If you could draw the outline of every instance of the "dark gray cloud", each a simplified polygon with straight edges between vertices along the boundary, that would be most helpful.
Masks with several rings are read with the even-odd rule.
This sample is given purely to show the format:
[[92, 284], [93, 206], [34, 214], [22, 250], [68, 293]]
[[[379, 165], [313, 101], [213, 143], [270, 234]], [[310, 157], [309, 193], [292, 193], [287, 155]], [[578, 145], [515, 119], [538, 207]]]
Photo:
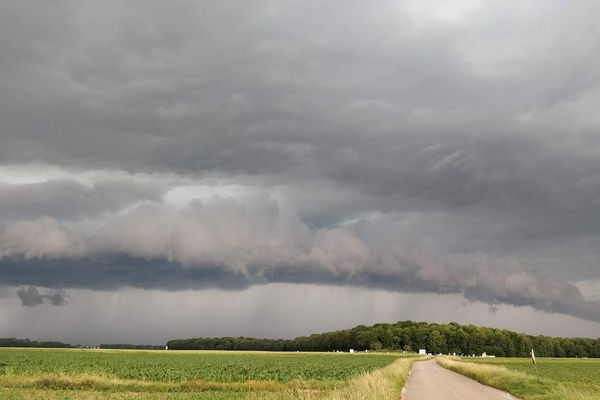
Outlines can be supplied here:
[[[243, 290], [255, 285], [263, 285], [269, 283], [298, 283], [372, 288], [396, 292], [454, 293], [463, 294], [467, 300], [487, 303], [492, 307], [501, 304], [532, 307], [542, 311], [565, 314], [600, 323], [600, 303], [596, 300], [586, 300], [576, 286], [540, 273], [531, 273], [501, 260], [490, 260], [484, 257], [436, 257], [426, 254], [420, 254], [409, 258], [396, 260], [396, 270], [359, 271], [354, 273], [334, 272], [310, 265], [289, 266], [284, 264], [267, 270], [257, 269], [244, 273], [233, 271], [222, 265], [199, 265], [193, 268], [165, 260], [150, 261], [121, 256], [97, 260], [40, 262], [39, 260], [4, 262], [0, 264], [0, 278], [5, 285], [29, 284], [102, 290], [114, 290], [132, 287], [173, 291], [196, 289], [218, 288], [225, 290]], [[61, 305], [64, 291], [38, 296], [36, 291], [25, 293], [24, 289], [18, 293], [24, 305], [33, 306], [41, 303], [45, 299], [56, 305]]]
[[30, 286], [26, 288], [23, 287], [18, 290], [17, 293], [22, 305], [28, 307], [34, 307], [42, 304], [46, 302], [56, 306], [62, 306], [67, 304], [69, 298], [65, 291], [60, 289], [51, 290], [41, 294], [35, 287]]
[[[374, 287], [390, 290], [462, 293], [468, 300], [523, 305], [598, 321], [597, 304], [584, 299], [572, 281], [600, 279], [600, 164], [598, 156], [600, 88], [600, 28], [596, 21], [600, 5], [590, 0], [571, 4], [533, 0], [511, 5], [501, 1], [472, 2], [364, 1], [206, 2], [179, 1], [168, 5], [158, 1], [106, 2], [91, 4], [65, 0], [44, 5], [11, 0], [0, 4], [0, 168], [0, 284], [117, 289], [126, 286], [179, 290], [190, 287], [242, 288], [268, 282], [297, 282]], [[58, 168], [59, 175], [11, 176], [32, 166]]]
[[[598, 7], [593, 1], [569, 6], [531, 2], [517, 12], [495, 2], [454, 12], [441, 6], [386, 2], [339, 7], [336, 2], [313, 4], [260, 2], [250, 7], [242, 3], [225, 5], [185, 2], [167, 9], [158, 2], [119, 4], [110, 2], [92, 7], [69, 1], [43, 6], [30, 14], [22, 4], [4, 3], [3, 22], [4, 84], [0, 138], [2, 161], [17, 163], [36, 161], [80, 167], [120, 168], [132, 171], [173, 171], [185, 174], [296, 174], [311, 179], [321, 177], [370, 196], [395, 197], [395, 210], [474, 208], [473, 213], [514, 219], [515, 225], [507, 235], [546, 236], [598, 233], [592, 218], [598, 211], [596, 139], [594, 117], [598, 81], [598, 26], [591, 16]], [[382, 200], [362, 205], [359, 211], [380, 210]], [[67, 206], [69, 199], [56, 199]]]
[[[434, 7], [388, 2], [340, 7], [335, 1], [322, 4], [258, 2], [250, 7], [241, 1], [220, 6], [189, 1], [167, 9], [158, 2], [109, 3], [92, 7], [73, 2], [41, 7], [33, 13], [25, 13], [23, 5], [5, 4], [3, 31], [5, 53], [7, 94], [3, 108], [2, 158], [8, 161], [41, 160], [51, 163], [152, 170], [163, 169], [192, 173], [212, 171], [259, 174], [297, 167], [307, 159], [318, 159], [321, 171], [337, 170], [336, 159], [348, 154], [378, 172], [390, 171], [377, 181], [383, 186], [399, 168], [378, 168], [377, 163], [412, 153], [416, 171], [433, 158], [441, 160], [469, 141], [494, 142], [524, 130], [555, 137], [566, 128], [579, 137], [586, 127], [569, 125], [587, 115], [585, 109], [571, 109], [567, 106], [591, 101], [589, 91], [598, 80], [595, 40], [599, 31], [591, 15], [598, 6], [588, 1], [566, 9], [558, 4], [543, 7], [547, 17], [540, 19], [535, 8], [523, 10], [530, 19], [523, 19], [517, 10], [491, 14], [488, 7], [477, 7], [461, 21], [445, 21], [435, 15]], [[553, 34], [531, 36], [531, 32], [550, 21]], [[515, 66], [491, 72], [485, 68], [513, 61]], [[418, 154], [413, 151], [428, 148], [435, 143], [439, 150]], [[497, 45], [494, 53], [483, 47], [489, 42]], [[426, 188], [443, 180], [428, 180], [422, 183]], [[407, 185], [409, 193], [427, 191]], [[552, 120], [562, 117], [562, 126], [553, 126]], [[578, 29], [572, 29], [572, 19], [578, 19]], [[329, 154], [337, 157], [327, 164]], [[368, 168], [363, 175], [370, 181]], [[551, 50], [561, 46], [562, 53]]]

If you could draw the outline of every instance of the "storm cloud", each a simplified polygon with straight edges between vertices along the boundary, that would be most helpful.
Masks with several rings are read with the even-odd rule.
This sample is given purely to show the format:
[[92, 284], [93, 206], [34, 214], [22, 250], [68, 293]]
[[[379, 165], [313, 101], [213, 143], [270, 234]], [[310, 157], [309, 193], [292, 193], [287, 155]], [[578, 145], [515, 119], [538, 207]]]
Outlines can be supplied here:
[[31, 286], [26, 288], [25, 287], [21, 288], [16, 292], [23, 306], [30, 307], [34, 307], [47, 302], [55, 306], [60, 306], [65, 305], [68, 301], [68, 297], [64, 291], [59, 289], [49, 291], [45, 293], [41, 293], [34, 287]]
[[22, 305], [51, 302], [51, 290], [87, 289], [117, 291], [133, 287], [168, 291], [194, 289], [244, 290], [272, 283], [302, 283], [401, 292], [462, 295], [466, 301], [523, 306], [600, 322], [597, 293], [582, 295], [577, 282], [600, 280], [600, 140], [597, 110], [600, 105], [600, 5], [591, 0], [572, 3], [532, 0], [511, 4], [500, 1], [357, 1], [211, 2], [109, 1], [93, 4], [66, 0], [50, 3], [7, 1], [0, 5], [0, 283], [19, 288]]
[[[494, 304], [528, 305], [543, 311], [564, 313], [600, 322], [600, 302], [586, 301], [576, 286], [540, 272], [527, 271], [518, 260], [479, 254], [459, 254], [437, 255], [398, 244], [387, 247], [373, 246], [346, 227], [323, 228], [313, 231], [290, 210], [281, 209], [276, 201], [263, 194], [239, 200], [213, 198], [205, 202], [194, 200], [185, 207], [176, 211], [153, 205], [141, 205], [119, 219], [101, 228], [95, 235], [87, 237], [68, 231], [55, 220], [47, 217], [31, 222], [20, 222], [8, 227], [0, 236], [4, 245], [2, 255], [13, 262], [18, 270], [16, 280], [10, 276], [16, 272], [6, 260], [0, 274], [8, 284], [22, 284], [34, 278], [35, 284], [45, 286], [63, 285], [95, 289], [116, 289], [128, 286], [174, 290], [208, 287], [243, 289], [256, 284], [291, 282], [359, 286], [396, 291], [423, 291], [437, 293], [463, 293], [466, 299]], [[23, 305], [35, 305], [35, 301], [51, 297], [28, 295], [29, 300]], [[41, 268], [49, 259], [54, 261], [49, 267]]]

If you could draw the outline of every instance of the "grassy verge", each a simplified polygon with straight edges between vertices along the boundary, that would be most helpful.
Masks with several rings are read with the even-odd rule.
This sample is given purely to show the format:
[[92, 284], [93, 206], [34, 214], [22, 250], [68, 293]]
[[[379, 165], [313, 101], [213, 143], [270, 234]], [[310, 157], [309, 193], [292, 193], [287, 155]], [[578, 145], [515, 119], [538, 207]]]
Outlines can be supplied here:
[[[140, 400], [247, 400], [246, 394], [242, 392], [213, 391], [172, 393], [150, 393], [128, 392], [118, 392], [114, 393], [110, 392], [82, 391], [40, 390], [0, 389], [0, 398], [3, 400], [133, 400], [131, 399]], [[262, 398], [259, 392], [256, 392], [257, 398]]]
[[286, 393], [281, 397], [272, 397], [274, 398], [306, 400], [396, 400], [400, 398], [401, 391], [406, 381], [410, 368], [415, 361], [421, 360], [424, 358], [409, 357], [411, 358], [400, 358], [390, 365], [368, 373], [364, 373], [352, 378], [343, 386], [331, 390], [319, 391], [304, 389], [295, 389]]
[[305, 390], [307, 389], [319, 391], [331, 389], [336, 386], [336, 382], [312, 380], [293, 380], [286, 382], [279, 382], [271, 380], [260, 381], [252, 380], [237, 382], [223, 382], [196, 380], [173, 382], [164, 382], [122, 379], [98, 374], [69, 374], [41, 373], [28, 375], [10, 374], [0, 375], [0, 388], [17, 389], [68, 391], [123, 392], [167, 393], [188, 392], [232, 391], [241, 392], [281, 392], [299, 389]]
[[412, 364], [419, 359], [413, 358], [401, 358], [390, 365], [381, 369], [368, 373], [360, 375], [350, 380], [349, 384], [341, 389], [335, 390], [326, 396], [326, 400], [398, 400]]
[[443, 367], [459, 373], [475, 380], [483, 384], [497, 388], [510, 393], [525, 400], [596, 400], [600, 398], [600, 394], [595, 386], [578, 383], [559, 382], [545, 378], [538, 379], [536, 376], [520, 371], [511, 370], [501, 366], [459, 361], [455, 359], [443, 358], [437, 358], [437, 362]]

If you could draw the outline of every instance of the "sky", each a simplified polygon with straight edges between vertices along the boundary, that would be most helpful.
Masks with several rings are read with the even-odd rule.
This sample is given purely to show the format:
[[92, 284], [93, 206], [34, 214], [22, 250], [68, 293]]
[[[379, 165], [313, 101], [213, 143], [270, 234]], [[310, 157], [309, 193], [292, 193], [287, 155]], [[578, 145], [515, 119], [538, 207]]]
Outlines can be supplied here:
[[542, 0], [506, 1], [265, 1], [1, 1], [0, 5], [0, 336], [85, 343], [163, 343], [168, 339], [204, 336], [289, 337], [371, 323], [404, 320], [471, 323], [545, 335], [600, 337], [600, 47], [599, 2]]

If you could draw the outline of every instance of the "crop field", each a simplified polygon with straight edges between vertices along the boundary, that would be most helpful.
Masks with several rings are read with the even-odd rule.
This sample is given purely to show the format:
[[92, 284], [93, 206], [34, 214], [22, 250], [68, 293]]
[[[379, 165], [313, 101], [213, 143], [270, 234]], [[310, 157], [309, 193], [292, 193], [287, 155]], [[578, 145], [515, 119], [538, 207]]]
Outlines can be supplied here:
[[529, 358], [463, 358], [459, 361], [442, 359], [438, 361], [441, 365], [475, 379], [481, 382], [510, 392], [526, 400], [575, 399], [600, 399], [600, 359], [550, 358], [537, 358], [537, 372]]
[[5, 349], [0, 349], [0, 398], [19, 399], [76, 399], [117, 398], [156, 399], [160, 398], [187, 399], [277, 399], [316, 398], [344, 387], [353, 378], [368, 374], [391, 365], [399, 359], [398, 355], [331, 353], [285, 353], [251, 352], [98, 350], [78, 349]]
[[[540, 377], [554, 381], [569, 384], [574, 383], [590, 385], [597, 385], [600, 393], [600, 359], [549, 358], [537, 358], [537, 371]], [[536, 376], [531, 359], [519, 358], [497, 358], [493, 359], [481, 359], [467, 360], [476, 362], [502, 366], [512, 370], [519, 371]]]

